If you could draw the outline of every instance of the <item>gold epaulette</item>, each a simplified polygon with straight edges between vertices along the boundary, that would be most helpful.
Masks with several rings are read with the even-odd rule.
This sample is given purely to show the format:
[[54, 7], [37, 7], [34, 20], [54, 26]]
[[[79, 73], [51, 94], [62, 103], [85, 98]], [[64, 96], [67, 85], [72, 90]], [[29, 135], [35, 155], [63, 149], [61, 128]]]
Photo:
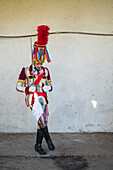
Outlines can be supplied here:
[[16, 82], [21, 83], [25, 84], [25, 80], [17, 79], [19, 80]]

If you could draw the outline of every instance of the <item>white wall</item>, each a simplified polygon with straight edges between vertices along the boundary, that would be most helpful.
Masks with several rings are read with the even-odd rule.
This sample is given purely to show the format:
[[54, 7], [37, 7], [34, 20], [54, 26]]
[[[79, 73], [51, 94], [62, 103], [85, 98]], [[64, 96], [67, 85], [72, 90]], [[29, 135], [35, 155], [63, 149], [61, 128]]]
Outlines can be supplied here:
[[[113, 90], [112, 86], [113, 84], [113, 37], [80, 35], [73, 35], [68, 34], [64, 35], [60, 34], [61, 35], [50, 35], [49, 38], [48, 48], [50, 53], [52, 62], [49, 64], [45, 63], [45, 66], [50, 68], [54, 88], [53, 92], [49, 94], [49, 98], [50, 102], [49, 107], [50, 112], [49, 121], [49, 128], [51, 132], [113, 132], [113, 96], [112, 98]], [[77, 31], [101, 33], [113, 33], [113, 0], [69, 0], [33, 0], [0, 0], [0, 9], [1, 13], [0, 18], [0, 35], [19, 35], [36, 34], [37, 26], [43, 24], [50, 26], [50, 32], [55, 31]], [[18, 39], [0, 39], [0, 55], [1, 63], [0, 61], [1, 81], [0, 88], [1, 92], [0, 105], [0, 132], [36, 132], [36, 122], [29, 108], [25, 107], [24, 94], [18, 93], [15, 88], [17, 79], [20, 71], [23, 66], [27, 66], [31, 63], [30, 40], [29, 38], [22, 38]], [[97, 101], [97, 105], [96, 108], [93, 107], [92, 100]], [[37, 37], [32, 37], [32, 42], [36, 41]]]

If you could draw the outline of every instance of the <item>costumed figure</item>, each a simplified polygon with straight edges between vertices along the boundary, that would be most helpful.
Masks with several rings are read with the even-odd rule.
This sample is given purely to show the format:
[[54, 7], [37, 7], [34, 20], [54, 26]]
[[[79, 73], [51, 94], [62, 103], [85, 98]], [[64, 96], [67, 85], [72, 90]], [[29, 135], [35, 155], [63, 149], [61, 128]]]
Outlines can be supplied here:
[[48, 63], [51, 62], [48, 51], [46, 45], [48, 41], [49, 30], [50, 28], [49, 27], [45, 25], [42, 25], [37, 27], [37, 34], [38, 38], [37, 42], [34, 43], [32, 53], [32, 65], [31, 65], [28, 67], [23, 67], [19, 76], [16, 87], [17, 91], [21, 92], [25, 92], [25, 101], [27, 106], [30, 107], [31, 110], [37, 121], [38, 128], [37, 129], [37, 134], [35, 147], [35, 151], [36, 151], [43, 155], [47, 153], [42, 149], [42, 140], [44, 136], [48, 146], [48, 147], [50, 150], [54, 150], [55, 148], [54, 144], [53, 144], [48, 131], [47, 122], [49, 120], [47, 120], [49, 112], [48, 111], [48, 103], [47, 92], [51, 92], [53, 88], [49, 70], [48, 68], [42, 66], [45, 60], [46, 59]]

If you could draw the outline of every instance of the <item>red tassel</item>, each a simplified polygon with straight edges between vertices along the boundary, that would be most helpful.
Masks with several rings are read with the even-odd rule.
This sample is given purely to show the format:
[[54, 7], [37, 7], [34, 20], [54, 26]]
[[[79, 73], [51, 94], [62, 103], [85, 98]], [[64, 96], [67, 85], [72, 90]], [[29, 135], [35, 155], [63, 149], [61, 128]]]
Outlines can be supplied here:
[[45, 25], [40, 25], [42, 26], [38, 26], [37, 29], [37, 33], [38, 39], [37, 44], [41, 46], [44, 45], [46, 45], [48, 42], [48, 37], [50, 28], [49, 27]]

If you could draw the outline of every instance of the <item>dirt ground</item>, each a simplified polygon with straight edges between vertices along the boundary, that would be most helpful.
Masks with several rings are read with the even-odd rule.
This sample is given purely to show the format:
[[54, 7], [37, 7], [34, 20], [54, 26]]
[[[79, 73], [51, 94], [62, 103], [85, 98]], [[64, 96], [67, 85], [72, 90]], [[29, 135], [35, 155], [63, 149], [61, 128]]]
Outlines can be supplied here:
[[52, 133], [51, 136], [55, 145], [56, 149], [53, 151], [49, 151], [47, 146], [45, 140], [43, 140], [43, 147], [47, 154], [44, 156], [39, 155], [38, 152], [35, 152], [34, 149], [36, 134], [6, 134], [0, 133], [0, 170], [55, 170], [90, 170], [113, 170], [113, 133]]

